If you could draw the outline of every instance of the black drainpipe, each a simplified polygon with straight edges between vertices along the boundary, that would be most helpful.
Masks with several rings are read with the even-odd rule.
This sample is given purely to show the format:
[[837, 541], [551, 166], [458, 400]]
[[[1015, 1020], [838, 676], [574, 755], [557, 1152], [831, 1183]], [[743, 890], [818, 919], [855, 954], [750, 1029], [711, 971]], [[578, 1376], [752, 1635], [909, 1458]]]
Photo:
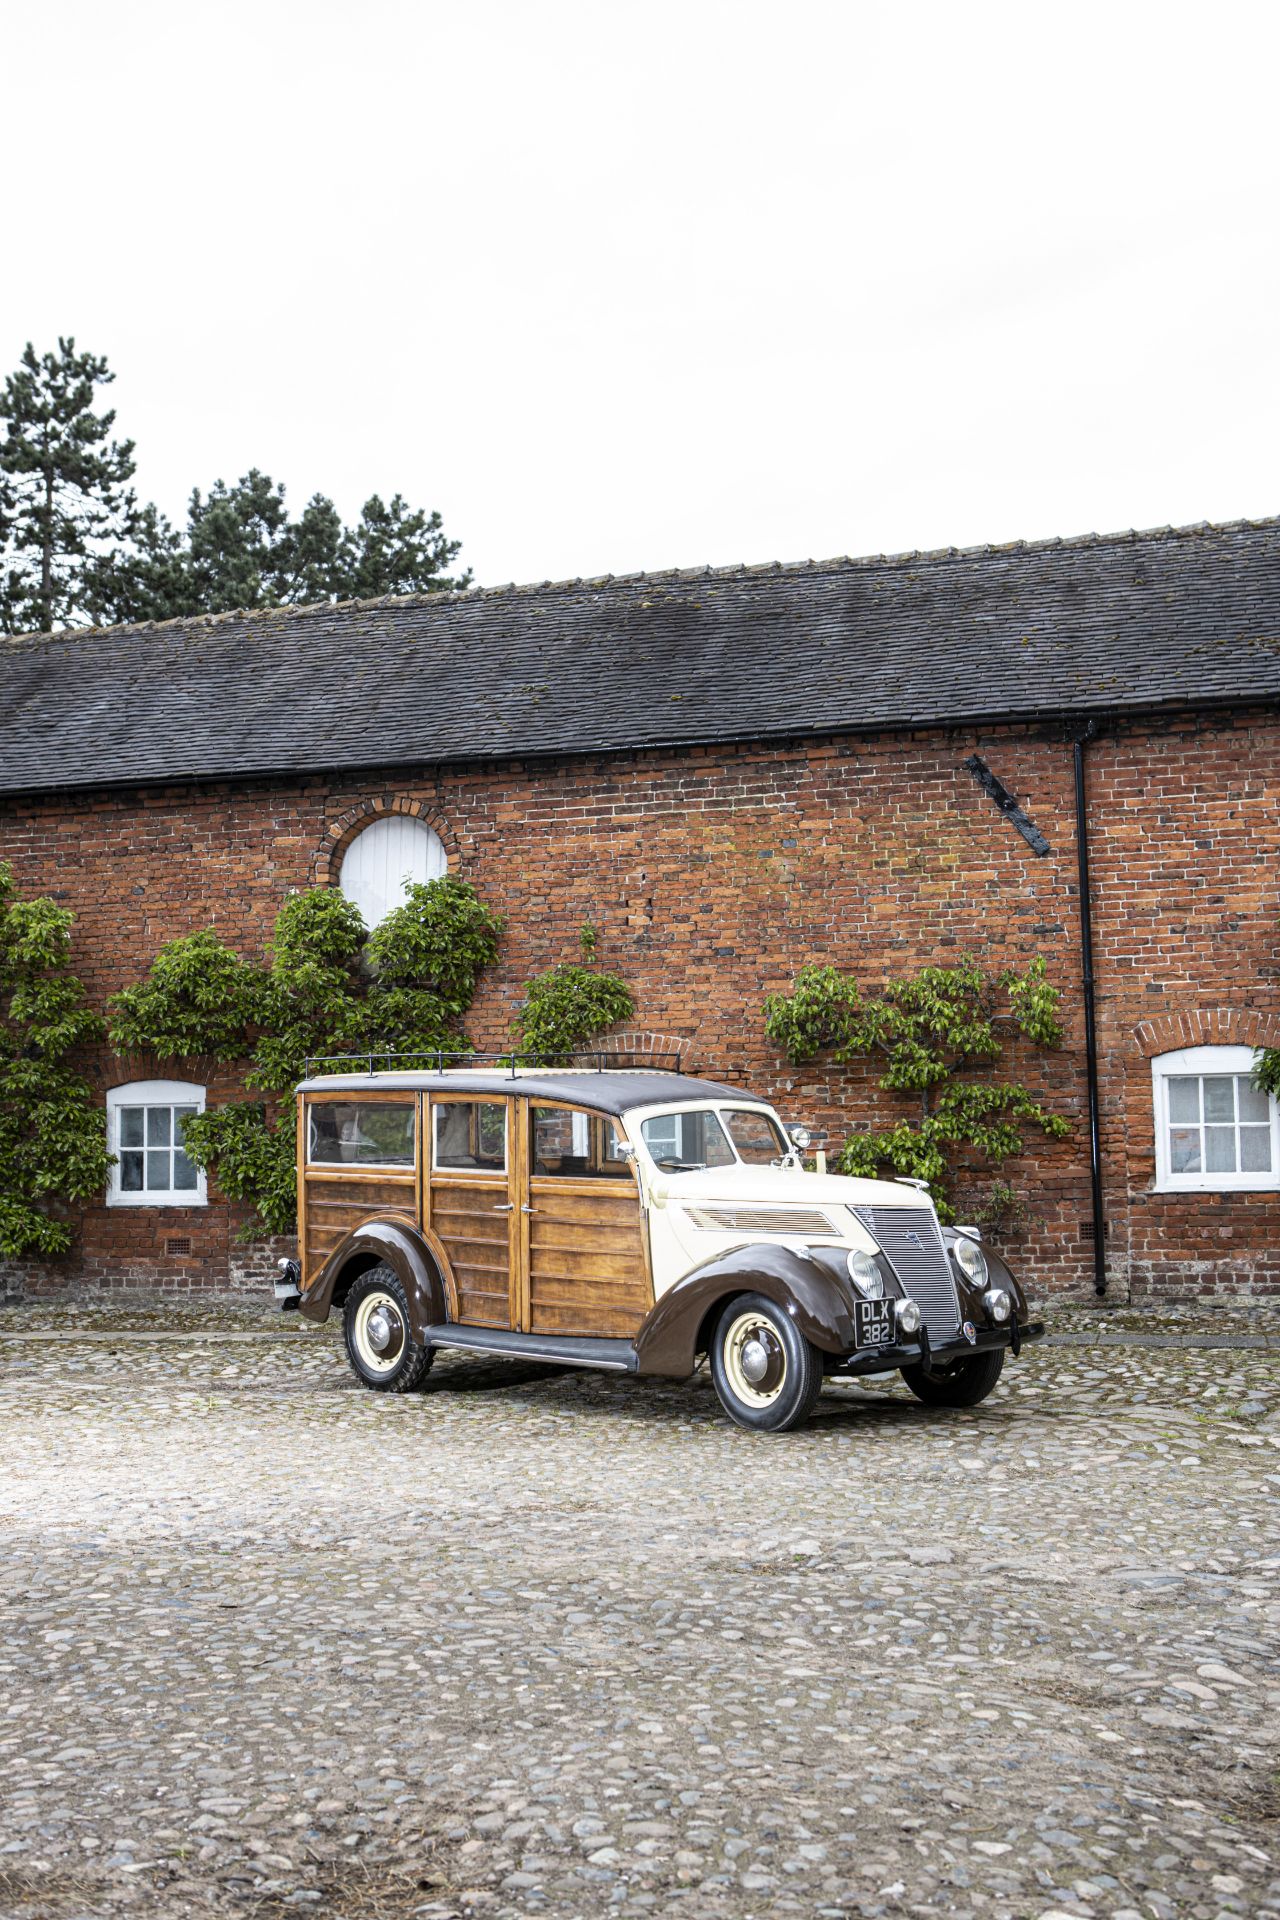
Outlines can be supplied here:
[[1094, 1241], [1094, 1271], [1095, 1293], [1102, 1298], [1107, 1290], [1106, 1254], [1106, 1228], [1104, 1212], [1098, 1062], [1096, 1028], [1092, 922], [1085, 775], [1085, 745], [1098, 734], [1097, 722], [1091, 718], [1084, 730], [1074, 737], [1074, 773], [1081, 951], [1088, 1094], [1091, 1192]]

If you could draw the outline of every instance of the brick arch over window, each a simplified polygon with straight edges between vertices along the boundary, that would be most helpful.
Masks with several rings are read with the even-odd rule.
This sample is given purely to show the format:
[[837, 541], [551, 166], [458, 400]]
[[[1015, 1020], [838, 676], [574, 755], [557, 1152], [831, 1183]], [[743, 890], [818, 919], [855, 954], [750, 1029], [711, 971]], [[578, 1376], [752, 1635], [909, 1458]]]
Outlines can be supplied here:
[[678, 1057], [684, 1067], [690, 1055], [691, 1043], [688, 1035], [678, 1035], [645, 1030], [627, 1030], [602, 1035], [596, 1047], [584, 1050], [584, 1057], [598, 1052], [617, 1057], [625, 1064], [633, 1062], [639, 1066], [660, 1056], [667, 1062], [671, 1057]]
[[419, 820], [434, 831], [444, 848], [450, 874], [457, 874], [461, 857], [457, 839], [447, 821], [428, 803], [408, 795], [388, 793], [357, 803], [331, 821], [313, 859], [312, 872], [314, 884], [321, 886], [336, 883], [346, 848], [364, 828], [389, 815], [404, 815]]
[[1144, 1021], [1133, 1032], [1139, 1053], [1146, 1059], [1187, 1048], [1216, 1045], [1267, 1048], [1280, 1047], [1280, 1014], [1245, 1008], [1214, 1008], [1189, 1010]]

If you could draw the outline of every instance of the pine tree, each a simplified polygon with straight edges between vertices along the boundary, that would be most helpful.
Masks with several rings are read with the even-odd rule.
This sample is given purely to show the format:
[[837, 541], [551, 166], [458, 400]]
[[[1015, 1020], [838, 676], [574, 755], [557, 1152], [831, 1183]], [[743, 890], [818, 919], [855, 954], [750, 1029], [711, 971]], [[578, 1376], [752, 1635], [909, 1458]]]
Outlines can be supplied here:
[[0, 399], [0, 419], [7, 430], [0, 446], [0, 628], [11, 634], [83, 623], [95, 616], [92, 585], [105, 556], [131, 539], [137, 510], [128, 484], [134, 472], [133, 442], [111, 440], [115, 411], [93, 412], [95, 389], [114, 380], [105, 358], [76, 351], [74, 337], [59, 338], [58, 351], [39, 356], [28, 342], [18, 369], [7, 378]]
[[185, 535], [176, 532], [153, 507], [137, 516], [132, 547], [99, 571], [92, 592], [95, 616], [105, 623], [164, 619], [192, 614], [446, 590], [470, 585], [471, 572], [447, 573], [461, 546], [444, 534], [440, 513], [415, 510], [397, 493], [388, 504], [375, 494], [365, 504], [355, 527], [345, 527], [332, 500], [317, 492], [296, 520], [289, 518], [283, 486], [255, 468], [233, 485], [218, 480], [206, 494], [192, 492]]

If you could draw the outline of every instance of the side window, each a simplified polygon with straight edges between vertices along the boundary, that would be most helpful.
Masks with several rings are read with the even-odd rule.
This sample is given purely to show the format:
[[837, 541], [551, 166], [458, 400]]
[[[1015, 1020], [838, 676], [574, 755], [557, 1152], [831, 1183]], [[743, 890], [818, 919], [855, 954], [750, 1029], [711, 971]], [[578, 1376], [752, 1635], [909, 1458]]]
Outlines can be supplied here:
[[539, 1176], [550, 1176], [631, 1178], [628, 1162], [618, 1153], [623, 1139], [611, 1118], [557, 1107], [537, 1106], [531, 1107], [530, 1173]]
[[1247, 1047], [1209, 1046], [1168, 1053], [1153, 1060], [1153, 1087], [1156, 1140], [1157, 1192], [1280, 1189], [1280, 1119], [1275, 1098], [1253, 1085], [1254, 1051]]
[[504, 1172], [506, 1167], [506, 1103], [468, 1102], [450, 1100], [434, 1103], [434, 1165], [435, 1169]]
[[410, 1102], [334, 1101], [309, 1105], [308, 1160], [313, 1165], [346, 1165], [393, 1167], [414, 1166], [415, 1108]]
[[108, 1205], [163, 1206], [203, 1206], [206, 1202], [206, 1178], [186, 1152], [183, 1138], [186, 1119], [205, 1108], [205, 1088], [199, 1084], [172, 1082], [138, 1082], [111, 1089], [107, 1096], [109, 1149], [116, 1157], [107, 1194]]

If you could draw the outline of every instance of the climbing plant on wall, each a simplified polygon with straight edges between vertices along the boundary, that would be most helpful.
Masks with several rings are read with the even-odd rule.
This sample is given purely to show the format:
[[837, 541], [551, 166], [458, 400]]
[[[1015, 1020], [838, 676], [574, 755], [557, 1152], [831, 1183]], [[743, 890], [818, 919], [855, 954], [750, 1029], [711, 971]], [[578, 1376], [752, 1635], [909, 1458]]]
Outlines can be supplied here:
[[296, 1110], [292, 1094], [311, 1057], [354, 1053], [469, 1051], [462, 1025], [484, 967], [495, 959], [504, 923], [466, 883], [450, 876], [408, 888], [405, 902], [369, 933], [357, 908], [334, 890], [322, 888], [296, 895], [280, 909], [264, 965], [244, 960], [207, 929], [171, 942], [161, 950], [144, 980], [114, 997], [109, 1007], [111, 1044], [120, 1052], [151, 1052], [165, 1059], [246, 1061], [245, 1086], [267, 1098], [228, 1102], [185, 1121], [185, 1142], [193, 1160], [213, 1172], [226, 1195], [255, 1209], [247, 1235], [287, 1233], [296, 1222]]
[[[955, 1218], [950, 1191], [958, 1161], [976, 1159], [994, 1171], [1023, 1148], [1025, 1128], [1036, 1128], [1054, 1140], [1069, 1133], [1069, 1121], [1048, 1111], [1024, 1086], [1002, 1079], [962, 1078], [995, 1065], [1011, 1035], [1019, 1033], [1041, 1049], [1061, 1046], [1060, 993], [1048, 981], [1044, 959], [1034, 958], [1022, 972], [1010, 968], [992, 976], [970, 957], [951, 967], [926, 966], [910, 977], [886, 982], [875, 996], [866, 997], [855, 981], [832, 966], [802, 967], [790, 993], [770, 996], [765, 1005], [765, 1034], [797, 1067], [826, 1053], [839, 1064], [870, 1056], [882, 1061], [879, 1089], [910, 1101], [912, 1110], [887, 1125], [851, 1136], [837, 1159], [840, 1172], [875, 1177], [888, 1169], [897, 1175], [928, 1181], [942, 1219]], [[1001, 1210], [1007, 1211], [1015, 1198], [1008, 1184], [1000, 1181]]]
[[105, 1118], [87, 1081], [71, 1062], [76, 1049], [101, 1037], [104, 1022], [87, 1007], [83, 986], [70, 968], [72, 914], [46, 898], [21, 900], [14, 891], [11, 868], [0, 862], [0, 1258], [63, 1254], [71, 1245], [71, 1226], [63, 1211], [66, 1203], [91, 1199], [102, 1192], [113, 1160], [107, 1150]]
[[560, 963], [535, 978], [527, 985], [526, 996], [512, 1025], [522, 1050], [550, 1054], [571, 1054], [585, 1049], [609, 1028], [632, 1016], [634, 1004], [630, 990], [618, 976], [572, 963]]

